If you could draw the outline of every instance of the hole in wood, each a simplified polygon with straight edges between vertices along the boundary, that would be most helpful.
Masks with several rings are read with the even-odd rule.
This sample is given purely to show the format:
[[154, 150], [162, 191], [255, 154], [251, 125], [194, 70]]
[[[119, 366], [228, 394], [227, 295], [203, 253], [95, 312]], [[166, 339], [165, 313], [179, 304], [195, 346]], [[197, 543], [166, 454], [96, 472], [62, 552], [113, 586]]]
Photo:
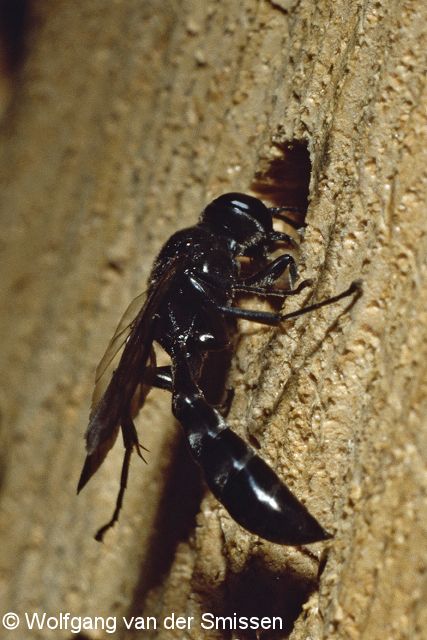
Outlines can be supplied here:
[[264, 565], [260, 558], [252, 560], [241, 574], [230, 574], [225, 584], [213, 593], [205, 594], [202, 606], [205, 611], [212, 612], [215, 616], [245, 621], [253, 617], [259, 620], [263, 618], [268, 619], [271, 623], [271, 629], [238, 628], [233, 634], [228, 629], [218, 629], [218, 638], [224, 638], [237, 637], [241, 640], [282, 640], [288, 637], [311, 594], [319, 587], [316, 577], [311, 579], [285, 569], [280, 573], [274, 573]]
[[259, 197], [275, 206], [294, 207], [301, 211], [289, 215], [299, 222], [303, 222], [308, 205], [311, 165], [310, 158], [306, 142], [294, 140], [275, 146], [280, 153], [274, 158], [261, 160], [260, 166], [251, 185], [251, 190]]

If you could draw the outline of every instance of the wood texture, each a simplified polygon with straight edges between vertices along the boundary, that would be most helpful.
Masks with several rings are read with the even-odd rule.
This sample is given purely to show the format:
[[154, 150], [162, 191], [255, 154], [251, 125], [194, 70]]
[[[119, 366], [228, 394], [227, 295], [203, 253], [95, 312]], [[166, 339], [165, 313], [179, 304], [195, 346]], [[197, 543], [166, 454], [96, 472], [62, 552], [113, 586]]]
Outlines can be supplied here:
[[[0, 156], [1, 337], [0, 389], [1, 429], [0, 611], [45, 612], [52, 617], [68, 611], [74, 616], [117, 616], [116, 638], [255, 638], [254, 631], [216, 632], [200, 629], [201, 613], [282, 616], [286, 628], [280, 632], [264, 631], [261, 639], [425, 638], [425, 567], [426, 541], [425, 474], [427, 382], [426, 63], [426, 7], [422, 1], [299, 2], [269, 1], [221, 2], [127, 1], [73, 3], [57, 0], [36, 4], [27, 59], [2, 122]], [[231, 520], [210, 494], [204, 496], [198, 473], [187, 456], [165, 394], [153, 391], [138, 422], [142, 442], [149, 450], [147, 466], [134, 458], [121, 521], [99, 546], [91, 536], [110, 515], [115, 499], [121, 458], [120, 445], [77, 500], [74, 490], [84, 457], [83, 439], [95, 367], [128, 301], [143, 290], [151, 262], [166, 238], [176, 229], [194, 223], [205, 202], [229, 190], [251, 189], [277, 202], [310, 203], [300, 258], [302, 276], [315, 278], [314, 299], [343, 290], [354, 278], [363, 278], [364, 296], [350, 309], [344, 303], [275, 330], [244, 324], [230, 378], [237, 391], [229, 424], [261, 445], [261, 452], [334, 537], [330, 544], [301, 549], [285, 548], [252, 538]], [[128, 633], [120, 619], [125, 615], [156, 616], [159, 629]], [[196, 618], [189, 630], [165, 630], [160, 623], [171, 612]], [[15, 637], [50, 638], [52, 631], [25, 630], [24, 619]], [[80, 638], [112, 637], [107, 631], [85, 629]], [[309, 298], [306, 292], [286, 305], [291, 311]], [[55, 633], [60, 638], [76, 637], [67, 629]]]

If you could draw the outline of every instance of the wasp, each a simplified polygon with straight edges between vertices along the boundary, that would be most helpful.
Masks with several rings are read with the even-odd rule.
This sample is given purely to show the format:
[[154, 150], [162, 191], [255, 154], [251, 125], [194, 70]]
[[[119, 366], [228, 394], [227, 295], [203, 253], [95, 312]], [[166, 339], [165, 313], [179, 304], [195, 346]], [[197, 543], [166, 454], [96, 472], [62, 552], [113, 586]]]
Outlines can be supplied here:
[[[227, 193], [215, 199], [203, 210], [197, 224], [174, 233], [163, 247], [153, 265], [146, 293], [137, 297], [125, 313], [96, 371], [96, 381], [86, 438], [87, 455], [78, 485], [78, 493], [102, 464], [121, 430], [124, 446], [124, 455], [119, 492], [112, 518], [95, 536], [98, 541], [118, 519], [126, 486], [132, 450], [143, 456], [133, 419], [144, 403], [150, 389], [156, 387], [171, 392], [173, 414], [182, 426], [192, 456], [200, 466], [207, 485], [235, 521], [250, 532], [272, 542], [287, 545], [298, 545], [327, 540], [331, 536], [298, 500], [270, 466], [240, 437], [227, 425], [226, 416], [232, 400], [233, 391], [223, 388], [223, 400], [216, 404], [210, 399], [207, 378], [212, 382], [213, 374], [207, 375], [214, 353], [231, 353], [236, 319], [240, 318], [275, 327], [288, 320], [336, 302], [361, 290], [359, 281], [353, 282], [348, 289], [335, 296], [290, 313], [242, 309], [234, 303], [239, 295], [253, 295], [279, 300], [298, 293], [312, 283], [306, 279], [294, 288], [298, 273], [294, 257], [286, 252], [273, 259], [269, 255], [281, 245], [289, 251], [297, 244], [290, 234], [273, 229], [273, 221], [278, 218], [297, 230], [304, 226], [285, 214], [291, 207], [268, 207], [256, 197], [240, 193]], [[154, 344], [160, 345], [170, 358], [170, 366], [157, 366]], [[276, 287], [276, 281], [286, 272], [289, 276], [290, 289]]]

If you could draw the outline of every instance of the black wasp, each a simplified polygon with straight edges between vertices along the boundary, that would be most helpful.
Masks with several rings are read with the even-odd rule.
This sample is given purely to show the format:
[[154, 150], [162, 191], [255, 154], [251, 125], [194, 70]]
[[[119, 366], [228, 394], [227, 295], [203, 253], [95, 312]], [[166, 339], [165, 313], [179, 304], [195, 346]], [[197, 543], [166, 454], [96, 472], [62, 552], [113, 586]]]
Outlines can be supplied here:
[[[97, 532], [96, 539], [101, 540], [106, 530], [117, 521], [125, 491], [131, 454], [134, 449], [143, 457], [133, 420], [152, 386], [171, 392], [173, 414], [182, 425], [191, 453], [202, 469], [207, 485], [235, 520], [247, 530], [273, 542], [290, 545], [299, 545], [325, 540], [331, 537], [255, 451], [226, 425], [225, 418], [233, 393], [222, 388], [223, 398], [218, 403], [211, 401], [206, 367], [218, 353], [230, 353], [233, 321], [240, 318], [271, 326], [334, 302], [361, 290], [357, 281], [339, 295], [288, 314], [243, 309], [232, 305], [239, 294], [251, 294], [279, 299], [298, 293], [311, 282], [305, 280], [296, 288], [292, 288], [297, 276], [295, 260], [288, 252], [270, 260], [268, 253], [280, 243], [289, 249], [296, 243], [288, 234], [273, 229], [273, 219], [277, 218], [297, 229], [302, 226], [283, 214], [288, 208], [267, 208], [258, 198], [238, 193], [229, 193], [216, 198], [203, 211], [197, 224], [174, 234], [166, 243], [155, 261], [149, 280], [147, 293], [136, 298], [123, 317], [97, 369], [89, 426], [86, 433], [87, 455], [78, 486], [79, 492], [101, 465], [121, 430], [125, 449], [119, 492], [114, 513], [110, 521]], [[157, 367], [153, 343], [158, 343], [170, 357], [172, 365]], [[274, 288], [274, 283], [287, 270], [291, 289]]]

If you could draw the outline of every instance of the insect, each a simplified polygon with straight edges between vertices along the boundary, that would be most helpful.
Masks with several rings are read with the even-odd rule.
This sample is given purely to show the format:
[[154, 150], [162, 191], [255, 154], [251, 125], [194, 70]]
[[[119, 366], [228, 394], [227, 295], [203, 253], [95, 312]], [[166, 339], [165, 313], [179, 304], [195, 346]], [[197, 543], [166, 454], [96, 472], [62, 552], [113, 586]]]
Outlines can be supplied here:
[[[296, 245], [291, 236], [273, 228], [273, 220], [278, 218], [297, 230], [302, 226], [284, 214], [289, 208], [269, 208], [257, 198], [242, 193], [227, 193], [213, 200], [203, 211], [197, 224], [177, 232], [164, 245], [154, 263], [149, 280], [147, 293], [136, 298], [125, 313], [97, 369], [89, 424], [86, 434], [87, 455], [78, 486], [78, 493], [102, 464], [121, 430], [125, 449], [118, 496], [112, 518], [95, 536], [98, 541], [118, 519], [127, 482], [130, 459], [133, 450], [143, 456], [133, 419], [144, 402], [150, 388], [155, 387], [171, 392], [173, 414], [181, 424], [192, 455], [201, 468], [208, 487], [235, 520], [247, 530], [275, 543], [297, 545], [326, 540], [331, 537], [260, 456], [241, 438], [228, 427], [225, 418], [232, 399], [232, 391], [225, 392], [220, 403], [210, 400], [206, 373], [215, 354], [229, 354], [232, 349], [232, 324], [238, 318], [272, 326], [360, 292], [360, 282], [356, 281], [340, 294], [288, 314], [239, 308], [234, 302], [238, 295], [249, 294], [282, 300], [301, 291], [312, 283], [306, 279], [293, 289], [298, 274], [295, 259], [287, 252], [271, 260], [268, 254], [280, 244], [289, 250]], [[169, 366], [156, 366], [154, 343], [160, 344], [172, 360]], [[275, 283], [287, 271], [291, 288], [279, 289]]]

